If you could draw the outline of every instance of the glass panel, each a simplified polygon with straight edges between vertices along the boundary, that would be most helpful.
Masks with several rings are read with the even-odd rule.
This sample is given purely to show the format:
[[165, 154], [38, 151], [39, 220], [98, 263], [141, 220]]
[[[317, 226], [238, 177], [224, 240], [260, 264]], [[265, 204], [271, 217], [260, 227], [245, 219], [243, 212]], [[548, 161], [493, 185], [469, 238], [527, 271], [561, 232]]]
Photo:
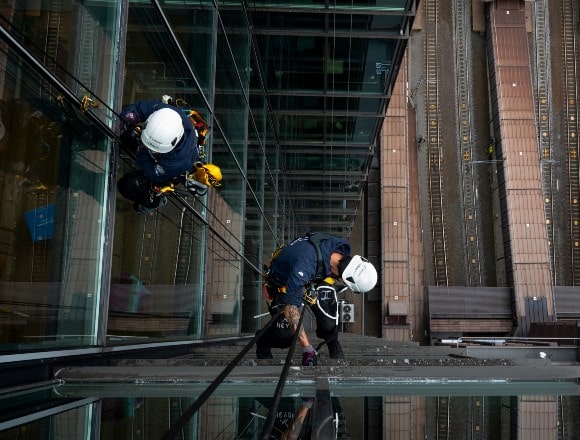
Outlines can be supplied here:
[[[115, 221], [115, 235], [111, 290], [109, 305], [108, 334], [110, 342], [115, 343], [155, 340], [159, 338], [199, 337], [201, 333], [204, 279], [202, 275], [204, 262], [205, 232], [204, 224], [192, 213], [179, 206], [173, 198], [169, 198], [168, 205], [147, 215], [135, 213], [132, 208], [132, 203], [119, 199]], [[204, 210], [203, 203], [188, 195], [186, 199], [195, 210]]]
[[[211, 316], [216, 315], [216, 322], [228, 324], [226, 333], [236, 333], [230, 326], [237, 323], [236, 312], [227, 310], [227, 318], [222, 318], [227, 307], [213, 306], [214, 292], [232, 296], [228, 304], [238, 295], [239, 289], [232, 285], [231, 250], [220, 241], [223, 233], [208, 232], [207, 222], [214, 228], [215, 210], [228, 210], [217, 188], [211, 189], [209, 196], [194, 197], [179, 184], [175, 192], [190, 206], [184, 207], [171, 196], [166, 206], [147, 215], [139, 214], [133, 211], [133, 203], [119, 197], [117, 206], [111, 292], [109, 307], [108, 334], [110, 343], [131, 343], [148, 340], [200, 338], [204, 332], [213, 332]], [[151, 9], [149, 2], [131, 2], [128, 21], [126, 67], [123, 106], [139, 100], [160, 100], [163, 95], [169, 95], [185, 109], [195, 109], [211, 126], [211, 120], [206, 99], [211, 100], [214, 50], [212, 44], [214, 37], [213, 8], [201, 8], [201, 2], [191, 5], [184, 2], [163, 2], [163, 10], [187, 59], [188, 65], [182, 58], [156, 12]], [[198, 159], [210, 162], [212, 139], [216, 134], [211, 129]], [[120, 175], [136, 169], [131, 155], [123, 151]], [[241, 236], [239, 220], [233, 237]], [[213, 286], [207, 298], [205, 294], [206, 284]], [[204, 320], [204, 308], [209, 311], [210, 318]], [[240, 250], [239, 242], [234, 249]]]
[[[303, 380], [297, 385], [287, 384], [277, 406], [272, 433], [277, 439], [293, 425], [305, 439], [334, 432], [337, 438], [367, 438], [378, 439], [407, 438], [491, 438], [495, 439], [524, 438], [560, 438], [564, 440], [577, 439], [580, 432], [580, 421], [577, 416], [580, 406], [578, 384], [558, 381], [501, 383], [496, 382], [420, 383], [369, 382], [361, 386], [361, 381], [330, 383], [330, 400], [317, 402], [315, 383], [311, 380]], [[162, 438], [205, 389], [205, 384], [180, 383], [171, 385], [167, 383], [111, 384], [66, 384], [44, 392], [24, 392], [19, 395], [7, 394], [1, 400], [0, 439], [29, 438], [58, 439], [68, 437], [92, 439]], [[249, 439], [260, 438], [272, 404], [275, 384], [257, 384], [226, 383], [221, 385], [193, 416], [179, 433], [184, 438], [228, 438]], [[333, 422], [323, 426], [314, 421], [314, 413], [320, 409], [332, 412]], [[295, 423], [298, 415], [304, 416], [302, 426]]]
[[[242, 261], [243, 243], [242, 239], [244, 219], [242, 213], [234, 207], [228, 204], [222, 192], [212, 191], [209, 203], [209, 223], [212, 229], [208, 241], [207, 284], [206, 321], [205, 331], [206, 335], [228, 335], [239, 334], [241, 307], [240, 309], [243, 277], [243, 265]], [[231, 182], [235, 188], [235, 179], [228, 179], [227, 186]]]
[[[379, 122], [379, 117], [364, 117], [332, 118], [294, 114], [289, 116], [284, 115], [279, 117], [280, 138], [282, 142], [288, 142], [292, 141], [296, 144], [303, 142], [320, 142], [324, 140], [346, 143], [357, 143], [370, 145], [374, 136], [374, 130]], [[311, 148], [312, 152], [316, 152], [315, 148]]]
[[273, 232], [271, 222], [265, 215], [263, 208], [265, 200], [265, 183], [266, 165], [264, 153], [264, 142], [266, 122], [266, 105], [265, 96], [255, 94], [251, 101], [251, 118], [248, 125], [249, 139], [247, 147], [247, 174], [249, 186], [246, 196], [245, 240], [244, 253], [247, 259], [245, 263], [243, 294], [244, 300], [242, 322], [242, 331], [251, 332], [259, 328], [260, 323], [254, 316], [261, 314], [261, 307], [264, 303], [261, 293], [261, 285], [263, 280], [261, 276], [262, 264], [263, 238], [264, 234], [271, 235]]
[[[107, 213], [107, 190], [110, 172], [110, 142], [77, 107], [66, 100], [53, 84], [42, 78], [3, 43], [1, 47], [0, 106], [1, 119], [0, 160], [1, 211], [0, 220], [0, 351], [96, 344], [98, 307], [102, 291], [103, 248]], [[79, 98], [89, 90], [94, 104], [100, 107], [88, 106], [106, 125], [111, 123], [109, 107], [115, 89], [110, 85], [116, 67], [119, 5], [112, 3], [108, 7], [88, 1], [81, 4], [74, 2], [61, 11], [59, 2], [3, 12], [2, 26], [7, 26], [24, 47], [32, 50], [53, 74], [57, 76]], [[3, 17], [10, 17], [12, 21], [8, 24]]]
[[[187, 60], [191, 67], [196, 79], [199, 83], [205, 96], [211, 100], [211, 96], [213, 85], [213, 65], [215, 56], [213, 40], [215, 35], [215, 15], [212, 2], [197, 1], [193, 3], [185, 0], [176, 3], [160, 2], [172, 29], [176, 36]], [[170, 93], [187, 93], [197, 95], [196, 91], [179, 90], [179, 86], [176, 92]], [[166, 55], [162, 51], [158, 56], [163, 60], [167, 60]], [[189, 103], [198, 105], [191, 96], [187, 98]], [[192, 83], [188, 73], [186, 83]], [[175, 64], [180, 67], [183, 62], [179, 60]], [[167, 50], [176, 52], [170, 45]], [[203, 2], [211, 4], [203, 6]]]
[[[212, 21], [212, 10], [204, 10], [195, 8], [164, 8], [163, 12], [167, 15], [168, 20], [176, 21], [174, 32], [187, 58], [189, 67], [183, 60], [170, 35], [166, 33], [161, 20], [147, 2], [145, 6], [132, 2], [130, 6], [126, 45], [125, 75], [123, 103], [125, 105], [140, 99], [160, 99], [164, 95], [169, 95], [176, 99], [183, 99], [190, 106], [205, 113], [206, 107], [195, 81], [201, 86], [201, 91], [208, 97], [211, 90], [211, 80], [213, 60], [211, 43], [213, 32], [210, 25]], [[183, 27], [183, 20], [191, 21], [191, 27]], [[191, 76], [190, 66], [196, 78]], [[187, 56], [193, 52], [196, 56]]]
[[354, 93], [359, 92], [385, 93], [386, 75], [390, 68], [389, 63], [396, 45], [395, 41], [323, 37], [285, 35], [281, 36], [257, 35], [259, 46], [269, 50], [261, 56], [265, 59], [267, 86], [271, 91], [284, 90], [319, 90]]
[[64, 438], [87, 439], [94, 438], [95, 427], [100, 425], [99, 405], [93, 398], [70, 398], [61, 396], [51, 387], [12, 393], [7, 397], [6, 395], [0, 398], [0, 439], [40, 438], [45, 439], [60, 439]]
[[365, 165], [366, 157], [348, 156], [340, 155], [332, 156], [332, 149], [327, 156], [323, 155], [319, 155], [319, 156], [312, 154], [306, 156], [299, 153], [286, 155], [286, 166], [294, 169], [318, 171], [322, 169], [344, 171], [361, 171]]
[[384, 38], [388, 35], [399, 35], [401, 28], [401, 16], [375, 16], [363, 14], [354, 15], [348, 14], [332, 16], [330, 25], [326, 26], [326, 21], [329, 17], [325, 14], [319, 13], [313, 13], [309, 11], [299, 12], [293, 11], [280, 11], [268, 14], [255, 14], [254, 24], [258, 27], [263, 28], [265, 33], [284, 32], [290, 34], [296, 34], [302, 32], [318, 34], [326, 33], [329, 37], [351, 32], [351, 38], [356, 38], [358, 32], [364, 33], [364, 37]]
[[[248, 131], [248, 102], [247, 91], [249, 79], [247, 73], [249, 69], [249, 50], [247, 34], [235, 33], [229, 36], [220, 35], [218, 39], [217, 68], [215, 83], [216, 88], [215, 105], [215, 113], [227, 142], [215, 146], [215, 152], [230, 150], [234, 153], [238, 162], [244, 167], [246, 163], [246, 150]], [[237, 57], [233, 60], [232, 55]]]
[[[379, 11], [399, 13], [405, 11], [405, 6], [408, 2], [408, 0], [337, 0], [331, 3], [334, 8], [346, 10], [350, 11], [359, 9], [363, 10], [370, 9], [373, 11]], [[317, 0], [313, 1], [307, 0], [291, 0], [287, 1], [259, 0], [252, 1], [252, 6], [256, 7], [289, 9], [287, 8], [308, 9], [314, 9], [319, 10], [328, 8], [328, 2], [325, 0]]]

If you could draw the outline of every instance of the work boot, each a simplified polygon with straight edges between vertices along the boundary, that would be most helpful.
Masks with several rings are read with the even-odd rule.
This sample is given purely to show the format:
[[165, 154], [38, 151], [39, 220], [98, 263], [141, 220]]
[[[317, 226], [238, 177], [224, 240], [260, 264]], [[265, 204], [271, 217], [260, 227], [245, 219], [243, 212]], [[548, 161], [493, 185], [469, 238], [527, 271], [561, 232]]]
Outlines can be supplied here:
[[307, 351], [302, 354], [302, 365], [305, 366], [316, 366], [317, 364], [317, 359], [316, 352], [314, 351]]
[[273, 359], [273, 356], [270, 348], [259, 345], [257, 345], [256, 351], [256, 355], [257, 359]]
[[344, 354], [342, 350], [341, 346], [338, 340], [338, 338], [334, 338], [334, 339], [327, 341], [327, 344], [329, 352], [329, 357], [333, 359], [342, 359], [344, 358]]

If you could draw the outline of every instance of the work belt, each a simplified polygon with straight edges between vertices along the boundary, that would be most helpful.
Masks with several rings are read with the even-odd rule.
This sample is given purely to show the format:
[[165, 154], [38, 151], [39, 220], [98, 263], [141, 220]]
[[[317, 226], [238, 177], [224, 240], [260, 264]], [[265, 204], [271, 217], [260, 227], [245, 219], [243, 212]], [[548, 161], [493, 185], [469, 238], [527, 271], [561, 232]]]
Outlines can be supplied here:
[[[287, 291], [287, 286], [277, 286], [273, 284], [264, 283], [264, 294], [266, 298], [269, 298], [269, 302], [271, 302], [275, 299], [270, 297], [270, 291], [275, 290], [278, 295], [284, 295]], [[311, 305], [316, 304], [316, 297], [313, 293], [313, 289], [303, 289], [302, 297], [305, 302]]]
[[[311, 286], [304, 289], [302, 297], [305, 302], [311, 305], [316, 304], [317, 300], [317, 296], [316, 289]], [[273, 283], [266, 282], [264, 285], [264, 294], [266, 298], [269, 298], [270, 296], [268, 289], [269, 288], [273, 290], [275, 289], [276, 293], [282, 295], [287, 292], [287, 288], [285, 285], [279, 286]], [[335, 283], [335, 279], [331, 277], [326, 277], [324, 280], [327, 284], [331, 286]], [[271, 302], [274, 298], [270, 298]]]

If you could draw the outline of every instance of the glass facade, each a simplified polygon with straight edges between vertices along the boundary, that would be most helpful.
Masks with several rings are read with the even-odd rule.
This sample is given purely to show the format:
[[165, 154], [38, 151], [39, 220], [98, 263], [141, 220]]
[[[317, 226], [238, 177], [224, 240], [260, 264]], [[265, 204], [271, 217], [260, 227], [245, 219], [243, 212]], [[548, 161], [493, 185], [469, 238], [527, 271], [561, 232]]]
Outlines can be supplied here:
[[[106, 296], [107, 222], [110, 217], [110, 189], [113, 155], [110, 140], [78, 105], [71, 104], [68, 95], [83, 97], [89, 88], [102, 98], [104, 105], [94, 110], [93, 119], [104, 124], [110, 124], [111, 113], [107, 108], [120, 85], [116, 82], [119, 6], [114, 4], [94, 6], [73, 3], [66, 10], [46, 11], [39, 4], [22, 9], [3, 9], [2, 27], [0, 87], [1, 135], [0, 145], [2, 194], [0, 220], [0, 300], [1, 310], [0, 351], [5, 352], [28, 349], [97, 345], [99, 323], [105, 311], [101, 305]], [[92, 108], [90, 100], [84, 103]]]
[[[390, 67], [403, 52], [414, 10], [412, 1], [336, 3], [330, 10], [311, 2], [219, 2], [202, 1], [58, 2], [4, 3], [2, 18], [0, 103], [1, 125], [0, 141], [2, 198], [0, 220], [0, 350], [6, 354], [67, 347], [84, 349], [129, 344], [191, 340], [256, 331], [260, 324], [254, 317], [261, 313], [261, 266], [276, 246], [313, 228], [348, 236], [361, 201], [367, 172], [395, 73]], [[217, 164], [224, 175], [223, 185], [198, 198], [178, 192], [162, 210], [139, 216], [115, 189], [115, 180], [135, 169], [133, 156], [118, 139], [121, 126], [118, 115], [125, 105], [141, 100], [157, 100], [169, 94], [185, 108], [198, 110], [211, 128], [200, 159]]]
[[[109, 353], [131, 354], [133, 350], [157, 349], [157, 357], [170, 357], [173, 347], [246, 338], [260, 328], [265, 307], [261, 292], [262, 265], [278, 245], [313, 228], [348, 237], [364, 196], [369, 167], [418, 1], [412, 0], [259, 1], [157, 0], [96, 1], [92, 0], [1, 0], [0, 7], [0, 357], [2, 382], [19, 385], [0, 395], [0, 439], [26, 438], [63, 439], [159, 438], [206, 388], [206, 383], [183, 383], [169, 376], [157, 384], [140, 378], [129, 384], [120, 377], [78, 384], [62, 383], [48, 370], [79, 362], [98, 366]], [[444, 430], [448, 438], [515, 438], [516, 418], [552, 411], [558, 426], [548, 427], [562, 438], [578, 431], [578, 382], [567, 379], [502, 385], [493, 380], [456, 384], [394, 383], [330, 381], [328, 393], [337, 431], [352, 438], [397, 438], [401, 432], [412, 432], [412, 438], [426, 437], [452, 418], [457, 431]], [[116, 180], [136, 168], [133, 156], [120, 141], [120, 110], [136, 100], [160, 99], [166, 94], [200, 113], [211, 127], [201, 159], [220, 165], [224, 183], [201, 197], [177, 190], [162, 209], [138, 215], [116, 189]], [[181, 438], [260, 438], [275, 386], [270, 382], [223, 384], [185, 426]], [[286, 385], [275, 423], [283, 424], [320, 389], [316, 379]], [[312, 411], [304, 426], [312, 432]], [[421, 417], [425, 430], [412, 424]]]
[[[255, 317], [264, 312], [261, 288], [262, 264], [279, 244], [315, 228], [348, 237], [364, 193], [364, 185], [396, 71], [408, 39], [417, 1], [337, 2], [329, 9], [325, 2], [145, 1], [69, 1], [1, 1], [0, 27], [0, 363], [5, 364], [79, 354], [90, 355], [154, 344], [163, 347], [195, 341], [252, 334], [263, 324]], [[219, 165], [225, 180], [200, 198], [177, 190], [165, 207], [145, 215], [136, 213], [116, 189], [116, 180], [136, 167], [133, 156], [118, 139], [122, 127], [118, 116], [124, 106], [139, 100], [159, 99], [168, 94], [188, 109], [196, 109], [211, 127], [201, 159]], [[120, 396], [114, 403], [93, 398], [56, 400], [34, 424], [50, 431], [53, 439], [64, 422], [73, 422], [81, 438], [90, 438], [101, 428], [94, 415], [108, 411], [137, 411], [139, 402]], [[51, 388], [29, 398], [38, 403], [55, 399]], [[18, 421], [18, 411], [9, 416]]]

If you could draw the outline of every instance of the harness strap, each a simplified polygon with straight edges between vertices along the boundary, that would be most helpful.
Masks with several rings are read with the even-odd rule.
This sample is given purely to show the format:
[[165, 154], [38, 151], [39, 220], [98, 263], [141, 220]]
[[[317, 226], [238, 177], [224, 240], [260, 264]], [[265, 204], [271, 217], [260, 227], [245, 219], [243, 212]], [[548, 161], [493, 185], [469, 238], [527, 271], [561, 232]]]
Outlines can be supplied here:
[[[332, 286], [335, 282], [335, 279], [326, 275], [325, 267], [320, 246], [322, 241], [332, 237], [330, 234], [319, 232], [310, 232], [305, 236], [314, 247], [315, 247], [317, 256], [317, 263], [316, 272], [312, 282], [318, 283], [322, 281]], [[267, 281], [264, 285], [264, 297], [269, 301], [273, 300], [267, 292], [268, 287], [276, 289], [276, 294], [285, 294], [288, 288], [284, 285], [281, 286], [269, 279], [269, 268], [272, 264], [272, 263], [286, 246], [284, 243], [274, 251], [270, 259], [269, 267], [265, 267], [266, 271], [264, 277]], [[308, 297], [307, 293], [304, 294]]]
[[325, 267], [320, 246], [322, 241], [331, 237], [331, 235], [326, 233], [320, 232], [309, 232], [306, 236], [311, 244], [313, 244], [316, 250], [317, 254], [317, 267], [315, 277], [315, 279], [321, 279], [326, 278]]

